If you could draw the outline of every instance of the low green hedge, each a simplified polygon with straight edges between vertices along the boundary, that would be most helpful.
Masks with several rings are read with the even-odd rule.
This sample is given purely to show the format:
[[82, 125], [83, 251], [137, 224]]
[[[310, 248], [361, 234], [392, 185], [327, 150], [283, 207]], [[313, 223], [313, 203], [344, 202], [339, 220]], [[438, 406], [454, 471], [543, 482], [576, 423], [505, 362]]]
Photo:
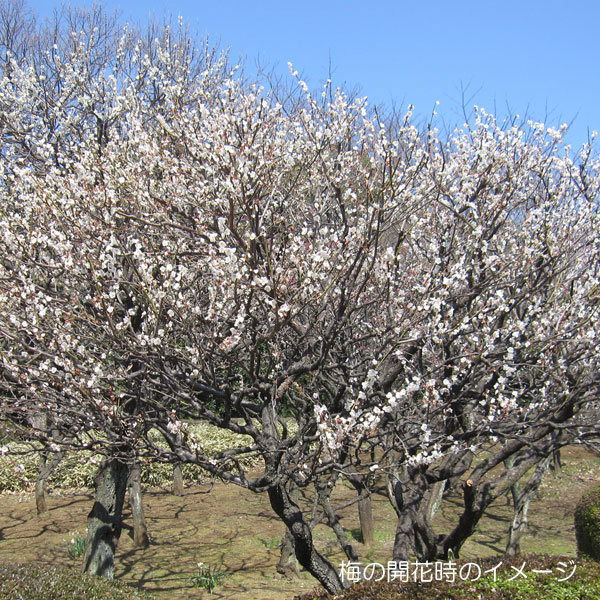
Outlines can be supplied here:
[[577, 505], [574, 517], [578, 554], [583, 558], [589, 558], [600, 562], [600, 485], [596, 485], [582, 497]]
[[[67, 453], [56, 469], [48, 479], [47, 484], [48, 489], [76, 490], [87, 489], [92, 489], [95, 475], [102, 458], [89, 452], [84, 451]], [[35, 453], [22, 456], [16, 456], [6, 455], [0, 459], [0, 493], [29, 493], [33, 491], [38, 474], [38, 464], [39, 458]], [[161, 487], [171, 485], [173, 466], [162, 463], [152, 463], [142, 467], [142, 484], [148, 487]], [[201, 483], [206, 474], [201, 468], [192, 465], [183, 465], [184, 479], [189, 482]]]
[[[7, 444], [8, 452], [0, 457], [0, 493], [29, 493], [33, 491], [38, 474], [39, 457], [36, 453], [22, 454], [11, 454], [11, 452], [25, 451], [30, 447], [15, 442]], [[67, 453], [47, 482], [48, 489], [92, 489], [94, 478], [102, 457], [85, 451]], [[211, 456], [231, 448], [243, 447], [251, 443], [251, 438], [233, 433], [207, 424], [197, 424], [189, 426], [206, 451]], [[148, 487], [169, 487], [172, 483], [172, 465], [161, 463], [149, 463], [142, 467], [142, 484]], [[201, 483], [207, 475], [205, 471], [196, 465], [185, 464], [182, 468], [185, 482]], [[240, 461], [246, 467], [256, 464], [257, 458], [247, 457]], [[159, 444], [164, 445], [158, 433], [155, 437]]]
[[[469, 562], [475, 563], [481, 567], [482, 572], [491, 569], [501, 561], [501, 565], [496, 572], [496, 581], [491, 573], [474, 581], [418, 583], [412, 583], [363, 581], [334, 596], [322, 590], [294, 597], [295, 600], [377, 600], [600, 600], [600, 563], [566, 557], [528, 554], [514, 557], [498, 557], [456, 562], [459, 566]], [[534, 573], [533, 570], [551, 570], [551, 574]], [[562, 582], [571, 572], [574, 566], [575, 570], [572, 576]], [[517, 568], [525, 574], [526, 578], [518, 573]]]
[[0, 564], [0, 600], [152, 600], [153, 596], [117, 582], [82, 574], [74, 570], [56, 567], [49, 567], [36, 564]]

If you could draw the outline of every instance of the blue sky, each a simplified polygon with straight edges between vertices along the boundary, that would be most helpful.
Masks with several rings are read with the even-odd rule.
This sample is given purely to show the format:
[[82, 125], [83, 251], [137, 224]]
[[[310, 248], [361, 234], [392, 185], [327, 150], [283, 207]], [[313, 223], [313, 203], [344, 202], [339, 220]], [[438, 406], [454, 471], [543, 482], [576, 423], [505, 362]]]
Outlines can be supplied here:
[[[250, 69], [259, 61], [285, 75], [290, 60], [312, 87], [327, 78], [331, 63], [334, 83], [358, 89], [373, 103], [391, 105], [404, 109], [410, 103], [416, 106], [415, 114], [428, 117], [438, 99], [440, 126], [463, 123], [462, 103], [477, 104], [502, 117], [509, 113], [529, 116], [552, 126], [575, 119], [567, 139], [576, 148], [586, 141], [588, 130], [600, 130], [600, 2], [596, 0], [426, 0], [345, 0], [298, 0], [294, 2], [263, 0], [180, 0], [171, 4], [160, 0], [105, 0], [100, 3], [108, 9], [120, 8], [123, 21], [141, 24], [151, 15], [158, 19], [181, 14], [192, 29], [230, 48], [232, 60], [242, 57]], [[42, 14], [50, 13], [52, 0], [30, 0], [30, 7]]]

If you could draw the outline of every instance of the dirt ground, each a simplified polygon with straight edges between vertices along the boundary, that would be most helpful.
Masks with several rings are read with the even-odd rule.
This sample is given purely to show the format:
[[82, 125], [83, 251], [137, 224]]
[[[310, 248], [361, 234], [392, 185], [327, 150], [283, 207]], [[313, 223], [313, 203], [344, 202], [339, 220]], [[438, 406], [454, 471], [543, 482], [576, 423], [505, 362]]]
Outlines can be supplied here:
[[[156, 594], [157, 598], [216, 598], [259, 600], [288, 600], [315, 587], [315, 581], [304, 571], [296, 581], [284, 580], [275, 570], [283, 527], [270, 508], [266, 495], [258, 495], [231, 485], [217, 484], [208, 494], [209, 485], [189, 487], [183, 497], [175, 497], [167, 490], [148, 490], [143, 497], [151, 543], [147, 550], [134, 549], [131, 532], [131, 516], [127, 508], [125, 515], [125, 529], [120, 541], [116, 561], [116, 578]], [[80, 559], [69, 559], [70, 540], [75, 535], [85, 533], [86, 518], [92, 504], [92, 494], [49, 495], [49, 512], [37, 517], [33, 496], [0, 495], [0, 561], [42, 561], [78, 568]], [[573, 511], [580, 496], [600, 479], [600, 459], [578, 448], [563, 450], [563, 469], [547, 475], [530, 510], [529, 528], [522, 545], [522, 551], [576, 556]], [[342, 511], [342, 521], [363, 562], [385, 562], [390, 559], [395, 523], [393, 512], [385, 496], [374, 496], [375, 542], [369, 549], [359, 543], [357, 511], [354, 507]], [[474, 558], [503, 553], [512, 508], [503, 498], [492, 506], [476, 533], [463, 548], [462, 558]], [[193, 587], [190, 577], [194, 575], [199, 562], [229, 572], [210, 597], [207, 591]], [[338, 566], [343, 558], [331, 530], [321, 524], [315, 531], [316, 547]], [[440, 531], [447, 530], [455, 518], [459, 507], [459, 497], [448, 497], [436, 518]], [[338, 491], [339, 499], [353, 494], [347, 487]]]

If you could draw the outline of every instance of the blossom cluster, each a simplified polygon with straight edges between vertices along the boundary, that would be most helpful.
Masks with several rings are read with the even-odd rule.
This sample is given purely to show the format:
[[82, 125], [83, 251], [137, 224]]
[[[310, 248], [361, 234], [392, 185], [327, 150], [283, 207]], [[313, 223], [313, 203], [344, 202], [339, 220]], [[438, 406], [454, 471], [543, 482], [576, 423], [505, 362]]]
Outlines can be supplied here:
[[[55, 51], [46, 66], [13, 61], [0, 78], [3, 160], [0, 167], [0, 315], [3, 417], [18, 421], [37, 411], [45, 412], [74, 436], [96, 428], [109, 433], [107, 440], [135, 439], [156, 424], [185, 447], [185, 419], [202, 418], [251, 436], [265, 452], [280, 443], [292, 465], [334, 463], [362, 444], [390, 444], [411, 467], [427, 467], [450, 453], [502, 435], [517, 435], [541, 417], [554, 419], [556, 408], [570, 404], [573, 413], [597, 396], [599, 365], [599, 163], [588, 146], [575, 156], [560, 146], [562, 131], [536, 124], [499, 123], [482, 109], [443, 140], [433, 127], [422, 134], [408, 115], [395, 123], [382, 122], [365, 98], [353, 98], [327, 81], [319, 97], [299, 81], [295, 101], [280, 102], [276, 93], [245, 82], [223, 57], [207, 56], [199, 68], [194, 55], [179, 51], [169, 34], [145, 46], [123, 36], [113, 61], [96, 70], [84, 41]], [[299, 423], [292, 440], [286, 440], [274, 422], [283, 414]], [[201, 445], [190, 439], [186, 457], [201, 455]]]

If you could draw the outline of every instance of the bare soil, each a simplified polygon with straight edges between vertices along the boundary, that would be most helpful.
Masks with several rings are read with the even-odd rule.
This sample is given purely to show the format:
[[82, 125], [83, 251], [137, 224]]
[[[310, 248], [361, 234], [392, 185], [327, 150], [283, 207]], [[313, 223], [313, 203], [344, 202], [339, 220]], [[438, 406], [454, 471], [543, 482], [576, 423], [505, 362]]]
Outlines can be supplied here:
[[[209, 491], [209, 485], [188, 487], [184, 496], [176, 497], [166, 490], [148, 489], [143, 497], [151, 544], [145, 551], [133, 547], [130, 512], [125, 513], [125, 529], [120, 541], [116, 561], [116, 578], [155, 594], [157, 598], [216, 598], [262, 600], [288, 600], [315, 587], [316, 582], [304, 571], [299, 579], [291, 581], [280, 576], [275, 570], [283, 527], [270, 508], [266, 495], [258, 495], [235, 486], [218, 483]], [[69, 559], [70, 540], [75, 534], [85, 534], [86, 518], [93, 501], [90, 492], [49, 496], [49, 512], [37, 517], [33, 496], [0, 495], [0, 561], [36, 561], [79, 568], [79, 559]], [[522, 543], [522, 551], [576, 556], [573, 516], [575, 505], [583, 493], [600, 480], [600, 459], [579, 448], [570, 448], [563, 451], [563, 468], [547, 475], [530, 510], [529, 529]], [[342, 521], [363, 562], [387, 562], [391, 556], [395, 523], [394, 514], [386, 498], [378, 495], [374, 496], [375, 542], [369, 549], [359, 542], [357, 510], [355, 506], [341, 511]], [[493, 505], [474, 536], [465, 545], [461, 558], [475, 558], [503, 553], [512, 510], [509, 502], [503, 498]], [[197, 571], [197, 563], [227, 571], [228, 575], [210, 596], [206, 590], [194, 587], [190, 579]], [[343, 558], [332, 531], [323, 524], [314, 529], [317, 548], [338, 566]], [[447, 530], [456, 519], [460, 506], [460, 497], [451, 496], [444, 501], [436, 519], [441, 531]], [[354, 491], [339, 485], [336, 501], [351, 497]]]

